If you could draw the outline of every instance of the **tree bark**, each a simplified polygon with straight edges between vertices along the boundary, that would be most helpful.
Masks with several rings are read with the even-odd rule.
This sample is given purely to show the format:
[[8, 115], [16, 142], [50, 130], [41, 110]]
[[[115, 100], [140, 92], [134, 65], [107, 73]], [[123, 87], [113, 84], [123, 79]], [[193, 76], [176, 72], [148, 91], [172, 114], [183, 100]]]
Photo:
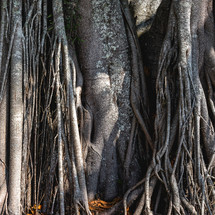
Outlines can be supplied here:
[[23, 120], [23, 93], [22, 89], [23, 81], [22, 82], [23, 73], [22, 62], [23, 64], [22, 57], [22, 5], [20, 1], [14, 1], [12, 5], [12, 9], [13, 17], [12, 16], [13, 28], [15, 29], [15, 33], [11, 57], [10, 87], [10, 145], [9, 172], [10, 178], [9, 176], [8, 194], [9, 192], [8, 199], [8, 206], [9, 214], [14, 215], [21, 214], [20, 202], [21, 198], [21, 188], [20, 190], [21, 182], [21, 172], [22, 154]]
[[162, 0], [91, 0], [56, 0], [52, 1], [42, 0], [17, 1], [5, 0], [0, 3], [0, 145], [0, 213], [4, 215], [9, 214], [93, 214], [183, 214], [215, 214], [214, 204], [215, 196], [214, 188], [215, 142], [214, 128], [215, 124], [214, 91], [215, 86], [214, 69], [215, 56], [214, 45], [214, 1], [210, 0], [197, 1], [191, 0], [178, 1]]
[[82, 0], [79, 5], [80, 12], [82, 15], [80, 22], [79, 35], [81, 40], [79, 53], [81, 68], [84, 80], [83, 92], [84, 98], [84, 106], [89, 116], [87, 124], [91, 126], [90, 130], [85, 127], [84, 132], [89, 130], [89, 134], [83, 134], [88, 138], [83, 140], [87, 148], [86, 163], [87, 174], [88, 194], [90, 200], [94, 199], [97, 193], [102, 199], [111, 200], [117, 196], [119, 192], [117, 181], [122, 179], [122, 173], [120, 169], [123, 165], [126, 148], [129, 140], [129, 135], [131, 131], [131, 122], [132, 114], [130, 102], [130, 85], [131, 81], [130, 77], [131, 73], [130, 61], [128, 56], [129, 48], [128, 42], [126, 36], [126, 32], [123, 20], [119, 1], [111, 1], [107, 3], [104, 1], [94, 1], [90, 2]]

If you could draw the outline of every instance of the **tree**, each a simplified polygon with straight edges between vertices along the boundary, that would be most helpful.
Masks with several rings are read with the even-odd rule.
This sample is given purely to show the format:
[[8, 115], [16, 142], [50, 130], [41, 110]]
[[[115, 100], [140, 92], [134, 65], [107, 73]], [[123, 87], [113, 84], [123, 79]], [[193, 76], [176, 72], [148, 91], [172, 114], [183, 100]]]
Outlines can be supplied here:
[[119, 0], [85, 0], [75, 1], [53, 0], [19, 1], [5, 0], [1, 2], [0, 53], [0, 123], [0, 169], [0, 214], [24, 214], [41, 209], [43, 214], [136, 214], [213, 214], [215, 210], [213, 203], [215, 199], [214, 186], [214, 151], [215, 147], [214, 124], [214, 77], [213, 73], [214, 61], [214, 6], [211, 0], [196, 2], [192, 0], [135, 1]]

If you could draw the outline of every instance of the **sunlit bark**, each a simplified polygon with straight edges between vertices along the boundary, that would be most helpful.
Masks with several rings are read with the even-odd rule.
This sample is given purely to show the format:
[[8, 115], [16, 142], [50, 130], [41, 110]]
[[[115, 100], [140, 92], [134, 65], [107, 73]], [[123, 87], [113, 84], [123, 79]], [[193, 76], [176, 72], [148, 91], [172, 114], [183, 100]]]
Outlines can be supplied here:
[[10, 84], [10, 111], [9, 109], [10, 119], [9, 131], [10, 133], [9, 170], [8, 198], [8, 206], [9, 214], [14, 215], [21, 214], [20, 202], [21, 198], [21, 174], [22, 152], [22, 148], [23, 126], [23, 90], [22, 92], [23, 81], [22, 48], [22, 15], [21, 13], [22, 9], [22, 5], [20, 1], [13, 1], [12, 6], [12, 26], [15, 30], [15, 34], [14, 38], [12, 51], [11, 56], [11, 69], [9, 82]]
[[25, 1], [13, 0], [3, 0], [0, 4], [0, 179], [0, 213], [4, 215], [9, 214], [84, 214], [135, 214], [215, 214], [215, 194], [214, 190], [215, 140], [214, 128], [215, 124], [214, 93], [215, 82], [214, 73], [215, 56], [214, 45], [214, 4], [212, 0], [195, 1], [147, 0], [79, 0], [31, 0]]

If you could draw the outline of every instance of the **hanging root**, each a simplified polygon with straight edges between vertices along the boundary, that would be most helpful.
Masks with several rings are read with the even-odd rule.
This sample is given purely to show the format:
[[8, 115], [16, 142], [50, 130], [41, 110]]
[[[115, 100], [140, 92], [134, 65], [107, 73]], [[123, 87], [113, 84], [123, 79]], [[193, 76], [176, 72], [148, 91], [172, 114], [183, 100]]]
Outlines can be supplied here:
[[[22, 77], [19, 81], [24, 90], [19, 92], [23, 105], [23, 122], [19, 123], [23, 128], [21, 134], [19, 153], [22, 162], [21, 179], [21, 195], [21, 213], [26, 214], [34, 207], [33, 213], [37, 213], [41, 206], [42, 214], [52, 214], [58, 212], [62, 215], [67, 214], [122, 214], [146, 215], [159, 214], [215, 214], [215, 193], [214, 189], [215, 173], [215, 134], [214, 130], [215, 122], [215, 84], [214, 71], [215, 65], [213, 0], [202, 1], [186, 0], [165, 0], [166, 7], [170, 5], [166, 32], [162, 44], [157, 71], [156, 94], [156, 111], [153, 131], [149, 115], [150, 99], [148, 99], [140, 50], [133, 25], [133, 21], [129, 13], [128, 2], [124, 0], [120, 1], [121, 11], [124, 21], [131, 60], [131, 84], [130, 99], [133, 115], [130, 139], [123, 147], [124, 153], [119, 163], [117, 158], [117, 165], [122, 164], [123, 170], [121, 178], [125, 177], [125, 185], [119, 186], [125, 193], [123, 198], [114, 199], [109, 202], [98, 199], [88, 202], [87, 187], [85, 176], [87, 150], [95, 129], [93, 113], [83, 108], [81, 99], [82, 93], [83, 78], [79, 68], [74, 45], [71, 37], [74, 33], [67, 29], [67, 23], [71, 24], [72, 31], [77, 28], [71, 20], [66, 20], [71, 14], [64, 16], [68, 6], [73, 9], [78, 1], [47, 0], [23, 1], [19, 9], [25, 16], [19, 14], [20, 22], [16, 20], [12, 23], [13, 10], [14, 4], [12, 0], [4, 0], [0, 7], [0, 82], [0, 120], [5, 127], [1, 127], [0, 133], [8, 137], [12, 135], [6, 122], [13, 119], [12, 114], [9, 120], [7, 110], [11, 111], [11, 107], [8, 101], [9, 96], [15, 96], [19, 88], [10, 93], [9, 76], [12, 66], [11, 61], [15, 62], [14, 47], [19, 45], [21, 56], [20, 62]], [[6, 182], [8, 171], [6, 170], [0, 185], [0, 213], [7, 212], [8, 198], [13, 190], [8, 190]], [[135, 180], [131, 179], [133, 164], [141, 164], [133, 175], [141, 177], [136, 185], [129, 187]], [[104, 186], [107, 193], [111, 182], [107, 180], [113, 176], [105, 171], [107, 178]], [[6, 151], [0, 159], [0, 167], [6, 168], [5, 161]], [[6, 147], [6, 142], [1, 135], [0, 146]], [[18, 204], [9, 203], [19, 214]], [[117, 146], [118, 133], [112, 142]], [[102, 192], [103, 185], [99, 184], [97, 189]], [[17, 43], [17, 29], [21, 32]], [[120, 105], [116, 95], [114, 104]], [[13, 107], [14, 114], [18, 111]], [[18, 153], [11, 148], [11, 152]], [[10, 146], [18, 146], [11, 143]]]
[[[214, 199], [213, 171], [207, 171], [207, 165], [210, 169], [214, 162], [214, 153], [205, 153], [208, 147], [212, 147], [214, 140], [214, 124], [211, 123], [207, 105], [209, 105], [213, 117], [214, 115], [214, 104], [213, 95], [212, 78], [206, 72], [206, 79], [209, 91], [209, 97], [208, 104], [205, 98], [205, 92], [200, 79], [199, 63], [198, 42], [201, 38], [197, 38], [198, 22], [191, 20], [191, 12], [204, 11], [207, 4], [211, 6], [211, 2], [195, 4], [192, 0], [184, 1], [172, 1], [169, 17], [167, 32], [163, 41], [163, 45], [161, 50], [157, 77], [156, 92], [157, 96], [156, 103], [155, 134], [153, 157], [144, 181], [145, 185], [145, 189], [134, 214], [140, 214], [144, 211], [147, 214], [153, 214], [159, 212], [167, 214], [185, 214], [189, 213], [194, 214], [214, 214], [215, 210], [213, 205]], [[153, 194], [155, 187], [159, 188], [161, 197], [154, 198]], [[124, 201], [124, 214], [126, 214], [126, 201]], [[207, 139], [212, 142], [206, 142], [204, 137], [207, 133]], [[170, 205], [164, 209], [163, 204]], [[210, 165], [207, 164], [209, 159]], [[211, 60], [214, 64], [215, 61]], [[201, 130], [202, 125], [203, 133]]]

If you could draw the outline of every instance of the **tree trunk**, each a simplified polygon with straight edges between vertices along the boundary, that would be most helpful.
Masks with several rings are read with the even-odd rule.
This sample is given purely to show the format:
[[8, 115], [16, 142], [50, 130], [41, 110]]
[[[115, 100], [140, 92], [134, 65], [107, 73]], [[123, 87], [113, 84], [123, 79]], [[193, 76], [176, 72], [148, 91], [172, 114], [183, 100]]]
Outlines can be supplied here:
[[8, 113], [7, 109], [8, 103], [7, 93], [5, 91], [4, 97], [1, 103], [0, 116], [0, 120], [1, 124], [0, 129], [0, 148], [1, 146], [0, 155], [0, 170], [1, 168], [0, 173], [0, 212], [3, 213], [3, 208], [5, 208], [6, 199], [7, 189], [6, 177], [8, 169], [7, 170], [6, 160], [7, 148], [6, 144], [7, 140], [7, 133], [8, 117]]
[[68, 0], [38, 0], [20, 1], [5, 0], [0, 3], [0, 144], [0, 213], [4, 215], [9, 214], [106, 214], [149, 214], [215, 214], [214, 206], [215, 194], [214, 190], [215, 140], [214, 128], [215, 124], [214, 91], [215, 86], [214, 69], [215, 58], [214, 43], [214, 2], [210, 0], [197, 1], [191, 0], [180, 1], [174, 0], [109, 0]]
[[22, 66], [22, 16], [21, 12], [22, 10], [22, 6], [20, 1], [14, 1], [12, 5], [12, 23], [13, 23], [12, 27], [15, 32], [12, 51], [11, 56], [11, 62], [10, 85], [10, 136], [9, 169], [9, 176], [8, 193], [9, 191], [8, 200], [8, 206], [9, 214], [16, 215], [20, 214], [21, 186], [21, 174], [22, 152], [22, 147], [23, 125], [23, 97], [22, 84], [23, 84], [22, 80], [23, 74], [22, 76], [23, 71]]
[[[84, 122], [83, 136], [84, 145], [86, 152], [86, 162], [88, 195], [90, 200], [94, 199], [96, 194], [105, 200], [111, 200], [116, 197], [120, 191], [119, 180], [123, 180], [123, 166], [125, 154], [131, 130], [131, 120], [133, 116], [130, 103], [131, 66], [128, 54], [129, 50], [129, 45], [127, 40], [125, 27], [119, 1], [111, 1], [107, 4], [106, 1], [90, 1], [81, 0], [79, 6], [80, 12], [82, 15], [80, 22], [79, 35], [81, 40], [79, 53], [81, 69], [84, 81], [83, 90], [83, 104], [85, 113], [87, 117]], [[85, 127], [90, 125], [90, 128]]]

